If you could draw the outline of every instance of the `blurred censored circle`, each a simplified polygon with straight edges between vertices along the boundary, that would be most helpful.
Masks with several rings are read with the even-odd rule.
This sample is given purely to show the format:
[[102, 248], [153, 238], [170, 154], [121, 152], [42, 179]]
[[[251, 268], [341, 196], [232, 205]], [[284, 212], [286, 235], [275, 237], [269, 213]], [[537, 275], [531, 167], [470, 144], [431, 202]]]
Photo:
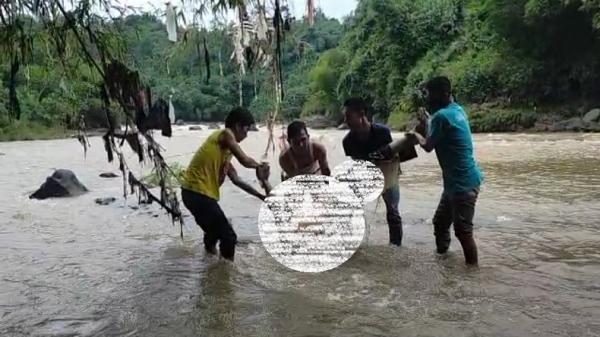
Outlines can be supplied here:
[[348, 160], [335, 167], [331, 175], [339, 181], [346, 184], [364, 204], [376, 200], [382, 192], [384, 187], [384, 176], [381, 170], [371, 162], [360, 160]]
[[321, 272], [337, 267], [349, 259], [359, 247], [365, 234], [365, 222], [362, 202], [348, 186], [331, 177], [318, 175], [304, 175], [294, 177], [278, 185], [263, 203], [260, 210], [258, 220], [259, 231], [263, 245], [272, 257], [285, 266], [296, 271], [307, 272]]

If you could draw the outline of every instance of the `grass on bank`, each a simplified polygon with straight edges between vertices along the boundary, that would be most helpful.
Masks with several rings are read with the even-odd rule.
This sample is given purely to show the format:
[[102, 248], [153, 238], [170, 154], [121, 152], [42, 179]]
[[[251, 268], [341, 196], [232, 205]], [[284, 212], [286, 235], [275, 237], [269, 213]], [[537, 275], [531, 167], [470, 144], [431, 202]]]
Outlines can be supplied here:
[[9, 141], [32, 140], [44, 140], [66, 138], [70, 136], [73, 132], [66, 129], [60, 126], [47, 126], [40, 123], [28, 121], [29, 120], [22, 120], [20, 121], [16, 121], [8, 125], [0, 125], [0, 141]]

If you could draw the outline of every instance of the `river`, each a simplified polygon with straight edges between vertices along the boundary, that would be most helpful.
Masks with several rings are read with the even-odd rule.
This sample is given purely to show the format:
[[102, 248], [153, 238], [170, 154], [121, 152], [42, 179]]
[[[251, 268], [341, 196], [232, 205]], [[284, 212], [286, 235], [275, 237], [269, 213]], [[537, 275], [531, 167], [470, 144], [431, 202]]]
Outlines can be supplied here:
[[[99, 172], [118, 171], [116, 163], [108, 164], [101, 139], [95, 136], [85, 158], [80, 144], [74, 139], [0, 143], [0, 215], [0, 336], [403, 336], [600, 336], [600, 134], [481, 134], [475, 136], [476, 156], [486, 175], [475, 218], [481, 265], [479, 270], [466, 269], [458, 241], [453, 238], [450, 254], [443, 259], [435, 255], [431, 221], [441, 190], [441, 175], [434, 155], [419, 152], [419, 158], [403, 165], [401, 208], [404, 221], [404, 246], [399, 249], [388, 246], [383, 202], [367, 204], [366, 218], [369, 230], [360, 249], [348, 262], [333, 270], [317, 274], [296, 273], [275, 262], [260, 244], [256, 223], [260, 202], [225, 182], [221, 203], [241, 241], [233, 266], [206, 255], [201, 246], [201, 232], [190, 217], [185, 217], [184, 240], [179, 239], [179, 228], [155, 205], [138, 207], [136, 197], [122, 198], [122, 180], [98, 178]], [[52, 172], [52, 168], [71, 168], [91, 191], [81, 197], [35, 201], [27, 198]], [[190, 131], [179, 127], [170, 139], [160, 138], [168, 161], [186, 164], [210, 131]], [[343, 131], [312, 131], [310, 136], [326, 144], [332, 167], [344, 160], [341, 142]], [[262, 131], [250, 134], [241, 147], [257, 158], [263, 153], [268, 135]], [[118, 197], [114, 205], [100, 206], [93, 203], [97, 197]], [[234, 162], [242, 176], [253, 182], [254, 173]], [[275, 158], [271, 155], [273, 185], [280, 180]], [[138, 176], [149, 171], [149, 166], [132, 168]], [[136, 156], [127, 151], [130, 164], [136, 162]]]

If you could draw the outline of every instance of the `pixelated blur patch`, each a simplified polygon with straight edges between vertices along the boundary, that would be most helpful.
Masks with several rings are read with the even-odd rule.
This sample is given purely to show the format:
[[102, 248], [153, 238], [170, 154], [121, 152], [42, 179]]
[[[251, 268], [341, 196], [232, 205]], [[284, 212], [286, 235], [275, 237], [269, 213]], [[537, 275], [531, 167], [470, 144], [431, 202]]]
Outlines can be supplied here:
[[347, 184], [349, 187], [363, 203], [367, 203], [376, 200], [382, 192], [384, 187], [384, 176], [381, 170], [371, 162], [360, 160], [348, 160], [337, 166], [333, 169], [332, 176], [334, 177], [340, 182]]
[[272, 257], [288, 268], [303, 272], [321, 272], [338, 267], [350, 258], [356, 251], [364, 238], [365, 226], [363, 203], [349, 186], [332, 177], [317, 175], [305, 175], [292, 178], [278, 185], [262, 205], [259, 213], [258, 222], [259, 231], [263, 245]]

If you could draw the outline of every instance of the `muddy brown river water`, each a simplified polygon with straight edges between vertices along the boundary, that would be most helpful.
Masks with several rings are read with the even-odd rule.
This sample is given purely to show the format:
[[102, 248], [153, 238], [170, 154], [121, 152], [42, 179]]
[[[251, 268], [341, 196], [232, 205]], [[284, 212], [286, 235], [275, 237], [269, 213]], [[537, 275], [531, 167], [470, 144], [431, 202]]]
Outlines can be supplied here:
[[[388, 246], [383, 202], [368, 204], [366, 217], [369, 230], [360, 249], [346, 264], [327, 272], [316, 274], [295, 273], [278, 264], [261, 246], [256, 223], [260, 202], [225, 182], [221, 204], [241, 239], [234, 266], [206, 256], [201, 246], [201, 232], [190, 217], [185, 217], [184, 240], [179, 239], [179, 228], [155, 205], [137, 207], [136, 197], [122, 198], [122, 180], [98, 178], [99, 172], [117, 171], [117, 165], [107, 163], [100, 138], [92, 138], [87, 158], [76, 139], [0, 143], [0, 220], [0, 336], [428, 336], [600, 336], [600, 134], [483, 134], [475, 136], [476, 155], [486, 175], [475, 218], [481, 268], [475, 271], [465, 269], [459, 244], [453, 239], [450, 255], [445, 258], [435, 256], [431, 220], [441, 189], [441, 175], [434, 155], [419, 152], [419, 158], [404, 165], [401, 183], [401, 210], [404, 221], [404, 246], [399, 249]], [[91, 191], [81, 197], [35, 201], [27, 198], [52, 172], [52, 168], [71, 168]], [[161, 139], [168, 161], [186, 165], [209, 131], [190, 131], [180, 128], [171, 139]], [[326, 145], [332, 166], [344, 160], [341, 142], [343, 131], [313, 131], [311, 135]], [[263, 153], [268, 134], [261, 130], [242, 143], [242, 147], [257, 158]], [[116, 196], [118, 201], [108, 206], [95, 205], [94, 198]], [[272, 184], [279, 181], [279, 172], [272, 154]], [[236, 164], [242, 176], [254, 182], [254, 173]], [[149, 167], [133, 167], [137, 176], [148, 172]], [[135, 163], [136, 156], [128, 152], [129, 163]]]

